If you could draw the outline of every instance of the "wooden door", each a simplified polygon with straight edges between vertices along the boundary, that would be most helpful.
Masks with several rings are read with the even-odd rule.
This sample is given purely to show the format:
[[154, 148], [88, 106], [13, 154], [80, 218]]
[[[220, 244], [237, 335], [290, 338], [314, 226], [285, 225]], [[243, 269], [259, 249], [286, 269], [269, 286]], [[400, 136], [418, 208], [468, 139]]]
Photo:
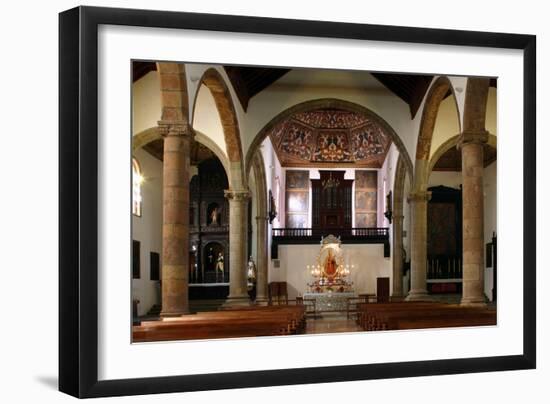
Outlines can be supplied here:
[[377, 302], [380, 303], [389, 302], [389, 287], [390, 281], [389, 277], [380, 277], [378, 278], [377, 279], [377, 288], [376, 292], [377, 296]]

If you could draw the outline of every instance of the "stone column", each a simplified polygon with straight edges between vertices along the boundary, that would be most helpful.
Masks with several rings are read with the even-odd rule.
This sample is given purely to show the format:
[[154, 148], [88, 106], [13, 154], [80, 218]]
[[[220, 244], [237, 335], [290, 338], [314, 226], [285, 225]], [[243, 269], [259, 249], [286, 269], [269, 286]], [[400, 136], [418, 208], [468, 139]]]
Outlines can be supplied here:
[[409, 195], [408, 200], [411, 205], [411, 289], [406, 300], [412, 301], [430, 300], [427, 290], [426, 275], [427, 269], [427, 204], [431, 196], [431, 192], [423, 191], [416, 191]]
[[257, 229], [257, 264], [256, 299], [267, 299], [267, 289], [268, 279], [267, 272], [268, 268], [267, 243], [267, 217], [260, 216], [256, 217]]
[[176, 316], [189, 312], [188, 295], [189, 237], [189, 183], [190, 143], [193, 137], [193, 131], [185, 121], [160, 121], [159, 126], [164, 138], [163, 171], [163, 214], [162, 245], [162, 304], [161, 317]]
[[247, 290], [247, 279], [246, 275], [248, 258], [247, 253], [248, 215], [248, 203], [250, 196], [249, 190], [227, 190], [224, 195], [229, 201], [229, 264], [230, 276], [229, 295], [225, 305], [231, 305], [250, 302]]
[[404, 217], [401, 215], [393, 216], [393, 275], [392, 296], [398, 297], [403, 295], [403, 224]]
[[483, 173], [484, 168], [483, 145], [488, 139], [487, 131], [465, 132], [461, 135], [459, 143], [461, 149], [462, 159], [463, 194], [462, 198], [463, 202], [463, 292], [461, 305], [485, 305], [486, 301], [484, 293], [484, 231], [483, 224], [484, 220]]

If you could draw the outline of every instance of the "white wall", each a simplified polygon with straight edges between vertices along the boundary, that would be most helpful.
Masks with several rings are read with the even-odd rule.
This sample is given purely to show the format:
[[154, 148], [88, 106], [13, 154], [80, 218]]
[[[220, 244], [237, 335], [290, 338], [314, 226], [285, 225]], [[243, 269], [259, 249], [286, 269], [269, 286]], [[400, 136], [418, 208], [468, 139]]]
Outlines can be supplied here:
[[208, 136], [224, 153], [227, 156], [226, 146], [222, 124], [214, 99], [209, 89], [205, 85], [201, 85], [198, 91], [193, 122], [193, 128]]
[[[390, 277], [390, 286], [392, 274], [391, 260], [384, 258], [383, 245], [361, 244], [342, 244], [344, 259], [344, 264], [356, 265], [349, 276], [354, 285], [355, 293], [376, 293], [376, 277]], [[280, 245], [279, 250], [280, 267], [271, 272], [269, 281], [287, 281], [289, 298], [293, 298], [307, 291], [307, 283], [313, 281], [305, 266], [317, 264], [317, 259], [320, 249], [320, 245]]]
[[454, 97], [450, 95], [441, 102], [438, 111], [436, 118], [430, 152], [430, 158], [445, 141], [459, 134], [460, 133], [459, 118], [457, 110], [457, 105]]
[[[157, 284], [159, 282], [150, 280], [150, 252], [158, 252], [162, 260], [162, 162], [141, 149], [134, 151], [134, 156], [140, 164], [144, 181], [142, 185], [142, 217], [132, 216], [132, 231], [134, 240], [140, 241], [140, 251], [141, 273], [140, 279], [132, 279], [132, 292], [134, 300], [139, 298], [138, 315], [145, 315], [154, 304], [160, 303]], [[162, 268], [162, 261], [160, 263]]]
[[156, 127], [161, 117], [162, 109], [160, 90], [160, 83], [157, 70], [148, 73], [137, 81], [133, 83], [132, 87], [133, 95], [132, 99], [133, 115], [133, 135], [137, 134], [149, 128]]

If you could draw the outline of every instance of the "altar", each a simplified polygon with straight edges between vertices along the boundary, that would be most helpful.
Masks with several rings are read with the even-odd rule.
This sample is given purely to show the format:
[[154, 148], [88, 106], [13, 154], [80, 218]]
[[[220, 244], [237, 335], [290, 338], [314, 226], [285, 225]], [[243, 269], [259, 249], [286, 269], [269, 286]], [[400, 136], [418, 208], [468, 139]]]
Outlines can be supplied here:
[[335, 312], [340, 311], [345, 312], [348, 308], [348, 299], [357, 297], [354, 292], [324, 292], [320, 293], [316, 292], [309, 293], [304, 293], [303, 297], [304, 301], [309, 300], [313, 300], [315, 303], [315, 312]]
[[321, 239], [321, 248], [315, 264], [307, 266], [307, 270], [313, 278], [312, 282], [307, 284], [308, 288], [308, 292], [303, 294], [303, 300], [315, 301], [315, 312], [324, 312], [347, 311], [348, 307], [348, 299], [356, 297], [353, 287], [353, 283], [348, 280], [353, 265], [346, 264], [341, 246], [341, 240], [331, 235]]

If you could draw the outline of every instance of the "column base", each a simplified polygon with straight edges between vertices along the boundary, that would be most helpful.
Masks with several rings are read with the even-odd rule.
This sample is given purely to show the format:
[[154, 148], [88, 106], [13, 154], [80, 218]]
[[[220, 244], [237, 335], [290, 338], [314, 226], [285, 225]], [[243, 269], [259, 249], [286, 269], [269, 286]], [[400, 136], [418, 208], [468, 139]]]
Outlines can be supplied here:
[[487, 306], [487, 302], [485, 298], [481, 297], [476, 297], [478, 298], [462, 298], [461, 302], [460, 303], [461, 306], [470, 307], [485, 307]]
[[268, 296], [266, 295], [256, 295], [255, 300], [267, 300], [268, 298]]
[[418, 301], [431, 301], [433, 300], [426, 290], [410, 290], [405, 300], [406, 301], [413, 301], [411, 302]]
[[249, 296], [247, 295], [243, 295], [245, 296], [228, 296], [226, 300], [222, 305], [222, 307], [240, 306], [244, 306], [251, 305], [252, 303]]
[[162, 318], [169, 317], [181, 317], [179, 316], [190, 314], [190, 312], [187, 308], [187, 310], [178, 311], [168, 312], [162, 312], [158, 315]]

